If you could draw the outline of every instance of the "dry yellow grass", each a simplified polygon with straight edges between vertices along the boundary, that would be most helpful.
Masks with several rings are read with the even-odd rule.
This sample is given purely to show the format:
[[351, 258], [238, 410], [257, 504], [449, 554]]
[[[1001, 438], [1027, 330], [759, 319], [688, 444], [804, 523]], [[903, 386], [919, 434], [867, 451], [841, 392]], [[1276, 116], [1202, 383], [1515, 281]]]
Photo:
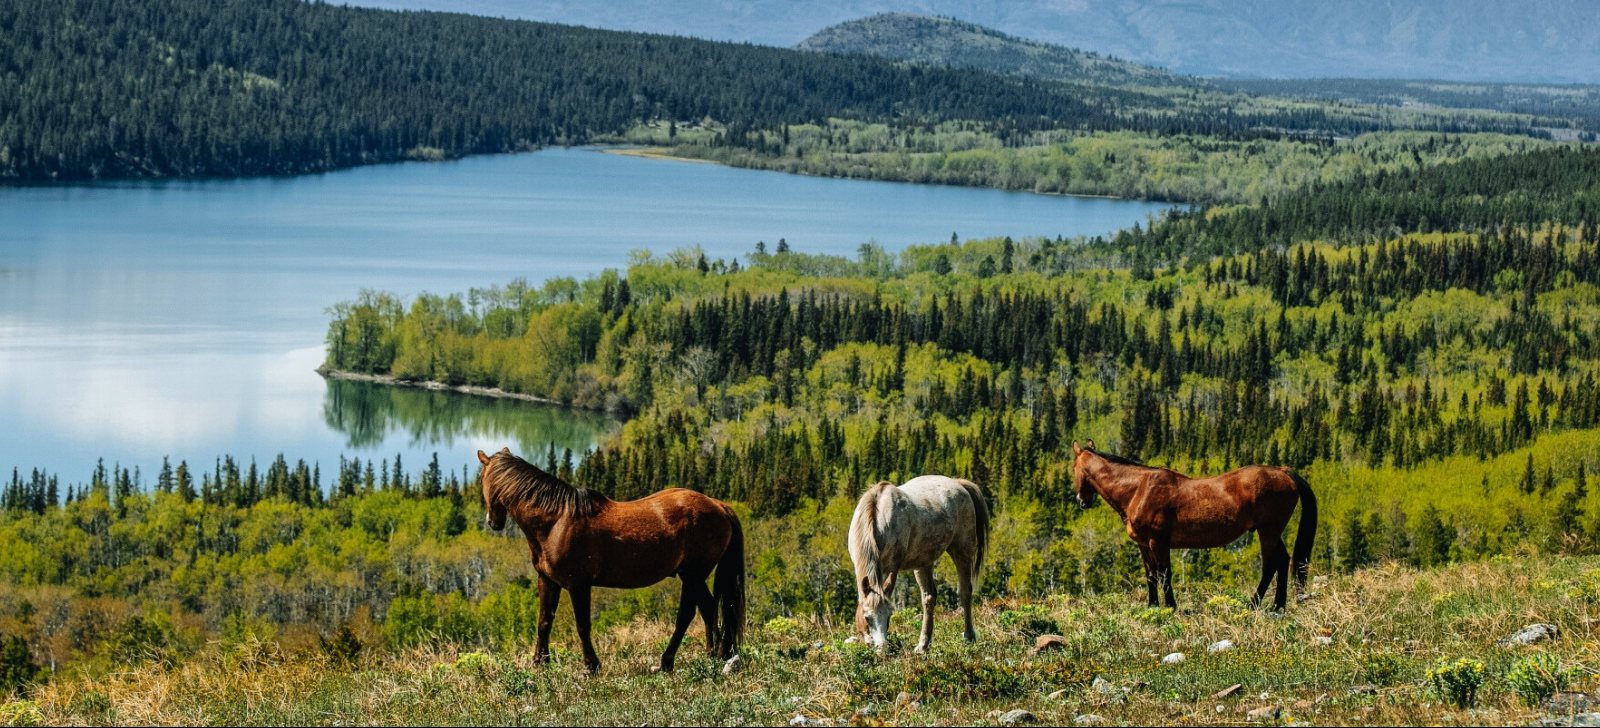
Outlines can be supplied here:
[[[341, 667], [316, 650], [291, 654], [272, 644], [214, 645], [179, 665], [153, 663], [124, 671], [59, 679], [32, 691], [38, 714], [12, 711], [51, 724], [418, 724], [786, 724], [793, 716], [909, 725], [993, 722], [992, 711], [1022, 707], [1057, 725], [1089, 712], [1125, 724], [1221, 725], [1242, 723], [1251, 708], [1278, 706], [1285, 721], [1325, 724], [1525, 724], [1541, 714], [1519, 703], [1502, 676], [1515, 661], [1535, 652], [1552, 652], [1568, 666], [1593, 666], [1600, 581], [1587, 573], [1600, 564], [1593, 559], [1533, 558], [1475, 563], [1428, 572], [1385, 566], [1330, 579], [1280, 616], [1244, 609], [1237, 592], [1200, 584], [1181, 589], [1178, 615], [1145, 609], [1128, 594], [1052, 599], [1032, 606], [1060, 626], [1067, 648], [1029, 657], [1030, 640], [1002, 629], [1004, 611], [1026, 605], [996, 601], [979, 608], [980, 643], [961, 645], [954, 615], [942, 613], [932, 654], [877, 657], [846, 641], [846, 634], [804, 620], [752, 625], [741, 672], [725, 677], [697, 639], [687, 645], [676, 675], [649, 674], [670, 626], [642, 620], [615, 628], [598, 639], [605, 670], [587, 678], [563, 642], [549, 667], [532, 665], [527, 654], [489, 654], [447, 644], [365, 658], [359, 666]], [[1480, 705], [1466, 710], [1448, 706], [1420, 682], [1428, 667], [1464, 656], [1485, 661], [1490, 672]], [[1509, 650], [1495, 642], [1531, 622], [1549, 622], [1563, 630], [1555, 641]], [[1183, 664], [1162, 665], [1159, 658], [1175, 650], [1187, 654]], [[1206, 646], [1227, 638], [1236, 648], [1210, 655]], [[1219, 700], [1211, 695], [1236, 683], [1244, 686], [1237, 695]], [[895, 634], [909, 638], [914, 627], [896, 619]], [[1107, 692], [1089, 686], [1096, 676], [1110, 683]]]

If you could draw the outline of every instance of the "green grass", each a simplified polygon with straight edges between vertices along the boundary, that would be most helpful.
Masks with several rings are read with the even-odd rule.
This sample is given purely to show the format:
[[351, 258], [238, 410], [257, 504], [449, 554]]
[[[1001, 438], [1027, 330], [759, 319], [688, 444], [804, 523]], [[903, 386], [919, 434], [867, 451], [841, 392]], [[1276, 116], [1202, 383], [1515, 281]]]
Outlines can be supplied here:
[[[1180, 609], [1172, 615], [1151, 612], [1126, 592], [1036, 602], [994, 601], [976, 608], [980, 640], [971, 646], [959, 640], [959, 616], [941, 611], [930, 655], [894, 650], [884, 657], [849, 641], [845, 628], [804, 619], [754, 624], [742, 652], [747, 668], [728, 677], [692, 638], [671, 675], [649, 673], [669, 625], [641, 618], [601, 634], [597, 643], [606, 666], [598, 676], [585, 677], [568, 636], [551, 666], [535, 666], [525, 652], [482, 652], [445, 643], [371, 656], [351, 667], [339, 668], [319, 652], [251, 642], [226, 650], [214, 644], [186, 661], [60, 677], [25, 696], [32, 705], [8, 705], [0, 714], [51, 723], [426, 724], [786, 724], [793, 716], [901, 724], [992, 723], [992, 711], [1024, 708], [1057, 725], [1089, 712], [1126, 724], [1237, 724], [1255, 707], [1279, 706], [1288, 720], [1321, 724], [1524, 724], [1540, 714], [1516, 693], [1517, 667], [1544, 653], [1573, 673], [1571, 688], [1592, 690], [1597, 604], [1593, 558], [1527, 558], [1415, 571], [1390, 564], [1331, 579], [1279, 616], [1230, 606], [1237, 592], [1207, 584], [1179, 585]], [[1428, 669], [1465, 658], [1484, 662], [1486, 674], [1474, 708], [1459, 708], [1424, 683]], [[1031, 641], [1003, 630], [1000, 615], [1023, 608], [1057, 621], [1070, 646], [1030, 657]], [[1553, 642], [1512, 649], [1496, 646], [1497, 640], [1536, 620], [1559, 625], [1562, 635]], [[1231, 651], [1209, 655], [1206, 646], [1224, 638], [1238, 645]], [[1160, 665], [1160, 657], [1175, 650], [1187, 653], [1182, 665]], [[1224, 700], [1212, 695], [1237, 683], [1243, 690]], [[1109, 692], [1089, 687], [1096, 677], [1111, 683]], [[897, 636], [910, 639], [910, 625], [896, 624]]]

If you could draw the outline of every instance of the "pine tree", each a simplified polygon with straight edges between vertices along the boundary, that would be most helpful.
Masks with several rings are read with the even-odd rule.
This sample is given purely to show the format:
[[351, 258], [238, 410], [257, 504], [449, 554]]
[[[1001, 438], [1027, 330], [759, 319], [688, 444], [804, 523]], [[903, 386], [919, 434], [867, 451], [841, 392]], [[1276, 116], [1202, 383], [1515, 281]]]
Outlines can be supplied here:
[[1347, 515], [1340, 552], [1340, 568], [1347, 573], [1371, 564], [1374, 559], [1371, 546], [1361, 513], [1353, 510]]

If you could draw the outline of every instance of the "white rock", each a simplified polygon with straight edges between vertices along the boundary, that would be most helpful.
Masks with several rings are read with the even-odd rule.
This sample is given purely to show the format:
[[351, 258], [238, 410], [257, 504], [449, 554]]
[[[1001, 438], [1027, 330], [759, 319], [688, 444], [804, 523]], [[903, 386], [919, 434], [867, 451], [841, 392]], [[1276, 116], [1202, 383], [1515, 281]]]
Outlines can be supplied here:
[[741, 655], [736, 654], [726, 661], [722, 669], [722, 675], [732, 675], [742, 670], [744, 666], [744, 662]]
[[796, 727], [804, 727], [815, 728], [825, 726], [833, 726], [833, 721], [829, 718], [810, 718], [798, 713], [789, 720], [789, 726]]
[[1559, 628], [1554, 625], [1545, 623], [1536, 623], [1527, 626], [1500, 642], [1504, 646], [1522, 646], [1552, 639], [1559, 635]]
[[1105, 694], [1111, 694], [1115, 692], [1115, 687], [1109, 682], [1100, 677], [1096, 677], [1092, 682], [1091, 687], [1096, 693]]
[[1075, 725], [1084, 726], [1095, 726], [1108, 725], [1109, 721], [1104, 717], [1097, 714], [1081, 714], [1076, 716], [1073, 721]]
[[1162, 664], [1173, 665], [1185, 662], [1186, 658], [1185, 654], [1180, 652], [1173, 652], [1161, 658]]
[[1333, 637], [1323, 635], [1319, 635], [1314, 638], [1314, 644], [1321, 647], [1331, 646], [1333, 643]]
[[998, 722], [1004, 725], [1010, 725], [1033, 724], [1039, 722], [1039, 717], [1033, 713], [1022, 709], [1014, 709], [1004, 713], [998, 718]]
[[1225, 652], [1233, 649], [1235, 645], [1231, 640], [1224, 639], [1210, 645], [1207, 649], [1209, 653], [1215, 654]]

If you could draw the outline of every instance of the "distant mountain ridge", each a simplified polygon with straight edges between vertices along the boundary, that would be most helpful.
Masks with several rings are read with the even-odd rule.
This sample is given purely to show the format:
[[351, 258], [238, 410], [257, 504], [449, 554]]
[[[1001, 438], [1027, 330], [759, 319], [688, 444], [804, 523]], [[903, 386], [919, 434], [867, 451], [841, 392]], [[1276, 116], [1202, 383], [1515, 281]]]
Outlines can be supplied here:
[[790, 47], [825, 26], [886, 12], [953, 17], [1011, 34], [1194, 75], [1265, 78], [1423, 78], [1465, 81], [1600, 83], [1600, 3], [1595, 0], [986, 0], [616, 0], [600, 3], [565, 0], [354, 0], [359, 4], [391, 8], [433, 9]]
[[818, 52], [861, 54], [922, 63], [983, 70], [1045, 79], [1076, 81], [1116, 85], [1183, 86], [1193, 84], [1194, 78], [1077, 49], [1015, 37], [986, 27], [949, 18], [930, 17], [904, 13], [884, 13], [827, 27], [796, 45], [797, 49]]

